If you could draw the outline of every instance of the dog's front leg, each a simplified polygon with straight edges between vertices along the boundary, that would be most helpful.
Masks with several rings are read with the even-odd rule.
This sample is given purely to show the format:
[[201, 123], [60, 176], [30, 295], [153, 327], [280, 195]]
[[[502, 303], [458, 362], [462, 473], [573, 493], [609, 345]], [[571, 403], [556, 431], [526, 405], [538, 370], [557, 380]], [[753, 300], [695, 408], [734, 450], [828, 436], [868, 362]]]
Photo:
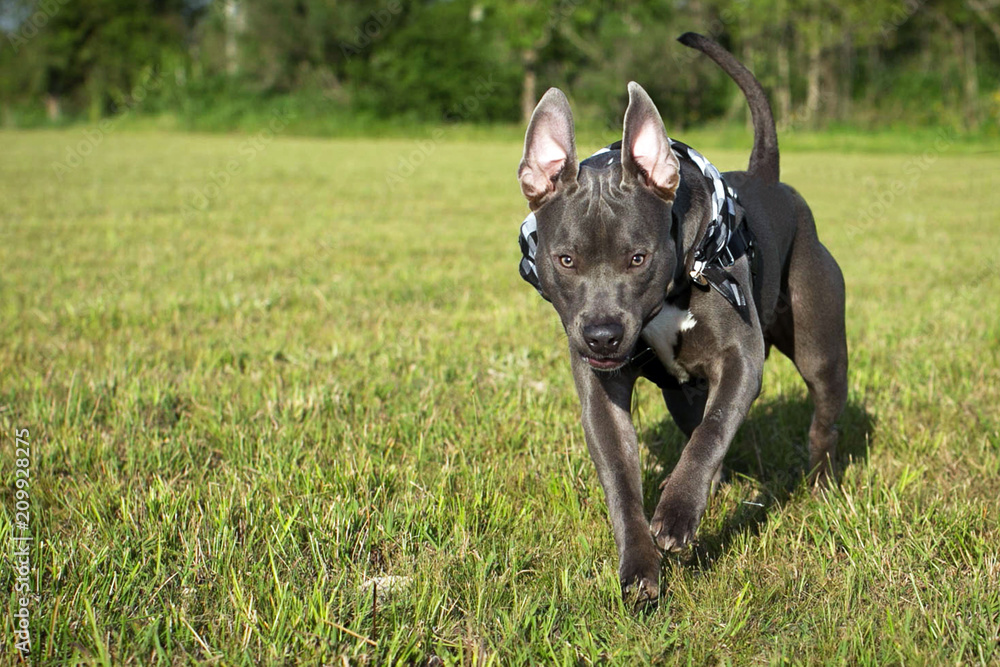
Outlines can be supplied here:
[[709, 392], [702, 421], [694, 430], [662, 493], [649, 528], [657, 545], [664, 550], [677, 550], [692, 541], [705, 508], [713, 479], [720, 468], [731, 441], [760, 390], [763, 368], [763, 353], [742, 356], [738, 349], [709, 366], [708, 373]]
[[658, 577], [661, 557], [652, 540], [644, 512], [638, 444], [630, 412], [632, 391], [636, 376], [629, 368], [613, 374], [592, 370], [578, 354], [572, 354], [572, 368], [582, 408], [582, 422], [588, 448], [604, 490], [619, 558], [619, 572], [623, 592], [635, 591], [640, 599], [652, 600], [658, 596]]

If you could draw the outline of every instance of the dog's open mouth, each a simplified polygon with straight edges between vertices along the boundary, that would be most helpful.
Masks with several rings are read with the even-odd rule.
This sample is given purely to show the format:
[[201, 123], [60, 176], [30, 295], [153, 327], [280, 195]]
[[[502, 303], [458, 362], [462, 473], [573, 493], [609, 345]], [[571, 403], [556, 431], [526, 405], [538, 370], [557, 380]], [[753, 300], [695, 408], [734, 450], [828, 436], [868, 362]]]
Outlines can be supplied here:
[[604, 371], [612, 371], [617, 370], [624, 366], [628, 361], [628, 357], [619, 357], [621, 358], [607, 357], [597, 358], [581, 355], [584, 360], [594, 369]]

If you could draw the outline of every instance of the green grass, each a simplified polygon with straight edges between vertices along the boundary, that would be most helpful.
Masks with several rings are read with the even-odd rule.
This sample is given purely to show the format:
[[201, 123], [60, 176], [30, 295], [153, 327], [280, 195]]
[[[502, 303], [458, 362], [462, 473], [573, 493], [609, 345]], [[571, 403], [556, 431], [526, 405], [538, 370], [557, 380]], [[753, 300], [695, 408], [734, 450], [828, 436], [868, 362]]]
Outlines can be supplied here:
[[[802, 485], [810, 407], [793, 365], [775, 353], [768, 365], [762, 394], [729, 454], [730, 481], [712, 498], [693, 551], [664, 561], [660, 605], [637, 615], [620, 600], [614, 546], [601, 492], [582, 437], [563, 336], [554, 313], [517, 275], [516, 229], [525, 211], [513, 174], [520, 154], [517, 140], [425, 142], [421, 164], [387, 190], [386, 175], [419, 146], [412, 140], [276, 139], [249, 157], [244, 137], [112, 132], [60, 179], [51, 167], [84, 139], [81, 129], [0, 134], [0, 426], [3, 431], [1, 532], [9, 535], [14, 519], [14, 429], [29, 428], [32, 442], [33, 650], [35, 663], [183, 664], [222, 663], [443, 664], [811, 662], [870, 663], [1000, 663], [1000, 261], [996, 257], [1000, 154], [954, 156], [958, 145], [944, 143], [924, 156], [787, 152], [782, 175], [806, 196], [847, 279], [851, 393], [842, 435], [842, 485], [826, 497], [810, 494]], [[657, 480], [675, 459], [682, 441], [651, 385], [641, 384], [635, 398], [651, 512]], [[231, 160], [240, 168], [202, 210], [191, 202]], [[744, 165], [746, 152], [715, 150], [708, 156], [725, 169]], [[14, 663], [11, 615], [5, 610], [2, 663]], [[7, 550], [0, 585], [14, 589]]]
[[[442, 128], [449, 141], [467, 141], [497, 143], [523, 141], [525, 125], [518, 123], [484, 123], [458, 122], [444, 125], [410, 118], [379, 118], [371, 114], [352, 111], [333, 100], [294, 95], [263, 99], [256, 95], [246, 98], [227, 99], [225, 103], [194, 102], [184, 111], [163, 110], [156, 102], [137, 104], [107, 119], [118, 132], [256, 133], [266, 128], [276, 115], [286, 121], [284, 136], [348, 139], [366, 138], [404, 141], [435, 136]], [[806, 114], [798, 113], [777, 124], [782, 149], [800, 152], [825, 152], [873, 154], [924, 153], [941, 137], [948, 137], [950, 154], [1000, 155], [1000, 117], [987, 118], [979, 129], [971, 130], [957, 126], [929, 126], [885, 119], [879, 124], [866, 124], [862, 119], [818, 128]], [[702, 150], [730, 149], [749, 153], [753, 135], [744, 120], [715, 121], [684, 129], [676, 128], [668, 118], [668, 129]], [[94, 123], [85, 116], [66, 114], [55, 123], [45, 118], [40, 108], [18, 112], [6, 119], [5, 129], [34, 130], [48, 128], [81, 133]], [[609, 143], [614, 133], [622, 131], [620, 123], [606, 126], [593, 120], [577, 119], [576, 134], [581, 143], [597, 147]]]

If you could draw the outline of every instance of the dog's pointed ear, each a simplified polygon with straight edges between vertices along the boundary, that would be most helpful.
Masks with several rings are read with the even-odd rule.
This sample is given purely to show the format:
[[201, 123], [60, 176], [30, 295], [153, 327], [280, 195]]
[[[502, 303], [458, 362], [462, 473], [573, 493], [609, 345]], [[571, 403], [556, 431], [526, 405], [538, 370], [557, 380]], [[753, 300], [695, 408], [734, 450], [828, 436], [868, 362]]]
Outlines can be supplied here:
[[578, 167], [576, 161], [574, 124], [568, 100], [562, 91], [551, 87], [540, 100], [533, 113], [525, 135], [524, 154], [518, 170], [518, 177], [522, 191], [533, 210], [541, 206], [555, 190], [558, 182], [568, 182], [576, 179]]
[[659, 112], [647, 93], [639, 84], [632, 82], [628, 83], [629, 105], [625, 114], [623, 140], [621, 151], [624, 178], [638, 179], [663, 199], [673, 200], [680, 181], [680, 167], [678, 159], [672, 150]]

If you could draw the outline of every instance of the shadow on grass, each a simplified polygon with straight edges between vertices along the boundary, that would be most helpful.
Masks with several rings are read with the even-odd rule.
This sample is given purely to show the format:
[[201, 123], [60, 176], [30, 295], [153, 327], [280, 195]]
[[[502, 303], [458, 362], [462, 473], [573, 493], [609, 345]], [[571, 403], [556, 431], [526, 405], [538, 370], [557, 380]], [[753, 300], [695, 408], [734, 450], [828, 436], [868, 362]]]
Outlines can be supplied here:
[[[770, 511], [788, 501], [796, 490], [804, 486], [808, 463], [808, 434], [813, 409], [811, 401], [804, 396], [800, 398], [758, 401], [737, 434], [726, 456], [723, 484], [741, 477], [750, 481], [756, 489], [756, 496], [743, 502], [724, 519], [721, 528], [714, 530], [703, 524], [691, 554], [681, 560], [688, 567], [707, 571], [739, 535], [758, 535], [767, 520]], [[652, 516], [660, 494], [660, 485], [666, 472], [672, 470], [680, 455], [685, 439], [668, 414], [665, 419], [643, 431], [640, 440], [647, 443], [651, 455], [643, 475], [646, 516]], [[849, 400], [839, 422], [840, 434], [835, 464], [838, 481], [847, 467], [866, 463], [876, 424], [862, 404]]]

